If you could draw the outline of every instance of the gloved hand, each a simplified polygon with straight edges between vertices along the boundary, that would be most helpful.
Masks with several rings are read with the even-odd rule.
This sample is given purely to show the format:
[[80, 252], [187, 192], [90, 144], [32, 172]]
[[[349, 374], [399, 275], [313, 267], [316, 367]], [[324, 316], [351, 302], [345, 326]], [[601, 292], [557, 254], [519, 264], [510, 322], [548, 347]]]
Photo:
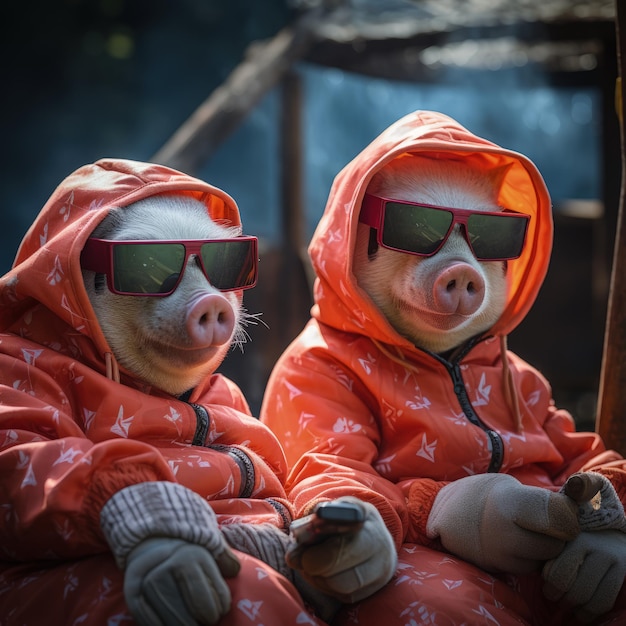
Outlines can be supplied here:
[[289, 549], [293, 547], [294, 539], [278, 528], [268, 523], [258, 524], [251, 524], [233, 523], [222, 526], [222, 533], [230, 545], [237, 550], [259, 559], [280, 573], [293, 583], [303, 599], [325, 622], [331, 622], [341, 603], [336, 599], [324, 593], [313, 586], [287, 564], [286, 555]]
[[444, 548], [453, 554], [488, 571], [522, 574], [540, 569], [545, 561], [558, 555], [567, 541], [574, 539], [580, 532], [576, 513], [577, 505], [564, 494], [552, 492], [546, 489], [524, 485], [512, 476], [505, 474], [480, 474], [466, 477], [452, 482], [444, 487], [436, 497], [427, 522], [427, 535], [432, 539], [439, 537]]
[[548, 599], [555, 601], [563, 601], [570, 606], [579, 608], [575, 614], [580, 621], [589, 622], [612, 608], [626, 576], [626, 534], [617, 530], [605, 530], [603, 531], [584, 531], [575, 539], [566, 545], [559, 556], [545, 564], [542, 575], [545, 582], [543, 592]]
[[288, 551], [286, 556], [288, 564], [299, 572], [304, 579], [318, 589], [345, 603], [357, 602], [367, 597], [384, 586], [394, 574], [397, 563], [397, 555], [394, 542], [377, 509], [371, 504], [352, 497], [342, 497], [338, 501], [353, 502], [363, 509], [365, 518], [362, 526], [354, 532], [334, 534], [316, 544], [302, 546], [295, 544]]
[[612, 608], [626, 576], [626, 517], [623, 506], [610, 481], [603, 475], [593, 472], [585, 472], [572, 475], [565, 484], [562, 491], [578, 502], [578, 519], [583, 532], [563, 549], [560, 555], [545, 564], [542, 573], [544, 581], [544, 594], [549, 600], [562, 601], [577, 609], [576, 613], [579, 621], [591, 621]]
[[179, 484], [166, 481], [136, 483], [118, 491], [105, 503], [100, 515], [101, 528], [119, 567], [125, 570], [124, 589], [129, 609], [139, 626], [177, 626], [216, 623], [230, 607], [230, 592], [223, 578], [236, 576], [241, 565], [221, 533], [217, 517], [207, 501], [198, 494]]
[[128, 554], [124, 582], [124, 593], [129, 610], [140, 626], [179, 626], [214, 625], [230, 610], [231, 600], [230, 591], [223, 577], [233, 577], [239, 572], [239, 562], [229, 548], [224, 545], [224, 549], [215, 558], [207, 548], [180, 539], [156, 537], [144, 540]]

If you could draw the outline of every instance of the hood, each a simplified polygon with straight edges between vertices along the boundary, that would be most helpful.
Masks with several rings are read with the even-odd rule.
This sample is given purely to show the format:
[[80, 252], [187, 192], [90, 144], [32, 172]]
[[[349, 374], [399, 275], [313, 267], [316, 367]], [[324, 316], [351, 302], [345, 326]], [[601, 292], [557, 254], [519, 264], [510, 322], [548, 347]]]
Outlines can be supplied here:
[[343, 331], [364, 334], [387, 344], [410, 348], [410, 342], [395, 331], [357, 283], [351, 269], [360, 207], [366, 189], [373, 175], [390, 161], [406, 153], [420, 153], [425, 156], [432, 154], [440, 158], [466, 159], [486, 170], [510, 164], [499, 193], [498, 204], [530, 216], [525, 249], [520, 257], [509, 262], [510, 286], [505, 310], [492, 330], [492, 334], [504, 336], [521, 322], [533, 304], [547, 272], [552, 245], [553, 227], [550, 196], [542, 177], [532, 162], [521, 154], [501, 147], [475, 135], [446, 115], [428, 111], [417, 111], [402, 118], [389, 127], [343, 168], [334, 180], [326, 207], [309, 246], [309, 252], [316, 275], [312, 314], [317, 320]]
[[[240, 225], [240, 216], [236, 203], [228, 194], [200, 180], [161, 165], [118, 159], [102, 159], [77, 170], [65, 179], [53, 193], [22, 240], [11, 270], [0, 279], [0, 332], [13, 332], [41, 344], [53, 346], [62, 352], [92, 354], [94, 359], [101, 360], [110, 350], [96, 319], [83, 284], [79, 256], [86, 240], [97, 225], [108, 215], [112, 208], [123, 207], [150, 196], [167, 193], [186, 194], [204, 203], [211, 218], [230, 225]], [[77, 347], [80, 342], [80, 350], [73, 350], [72, 346]]]

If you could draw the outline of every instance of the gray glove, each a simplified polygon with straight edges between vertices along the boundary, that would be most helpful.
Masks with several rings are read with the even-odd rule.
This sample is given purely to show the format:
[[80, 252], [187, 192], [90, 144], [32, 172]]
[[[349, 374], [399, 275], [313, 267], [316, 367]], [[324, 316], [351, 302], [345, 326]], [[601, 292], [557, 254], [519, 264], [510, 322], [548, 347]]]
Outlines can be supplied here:
[[309, 583], [296, 571], [289, 566], [286, 561], [286, 552], [293, 547], [294, 539], [273, 525], [264, 524], [229, 524], [222, 526], [222, 532], [229, 544], [238, 551], [243, 552], [262, 561], [280, 573], [293, 583], [303, 599], [325, 622], [330, 622], [341, 605], [338, 600], [322, 592]]
[[438, 537], [446, 550], [488, 571], [522, 574], [540, 569], [544, 562], [558, 555], [564, 547], [566, 541], [574, 539], [580, 531], [576, 512], [577, 506], [568, 496], [541, 488], [524, 485], [512, 476], [505, 474], [483, 474], [465, 477], [450, 483], [443, 488], [436, 497], [427, 522], [427, 535], [433, 539]]
[[215, 624], [230, 608], [230, 591], [223, 579], [237, 575], [240, 567], [239, 562], [221, 533], [216, 516], [206, 500], [180, 484], [163, 481], [156, 481], [132, 485], [117, 492], [107, 501], [100, 515], [101, 528], [120, 568], [125, 569], [124, 590], [128, 607], [139, 626], [178, 626]]
[[316, 588], [345, 603], [352, 603], [362, 600], [380, 589], [392, 578], [397, 566], [397, 555], [394, 542], [377, 509], [371, 504], [352, 497], [344, 497], [337, 500], [352, 502], [362, 508], [365, 516], [363, 525], [354, 532], [332, 535], [320, 542], [312, 545], [294, 545], [287, 553], [287, 561], [291, 567], [298, 570], [302, 577]]
[[[558, 556], [545, 564], [542, 573], [544, 581], [544, 595], [552, 601], [563, 601], [576, 609], [577, 618], [581, 621], [588, 622], [609, 611], [613, 606], [626, 577], [626, 518], [622, 504], [609, 480], [598, 473], [582, 473], [573, 475], [564, 486], [564, 492], [574, 497], [580, 504], [578, 512], [580, 524], [583, 532], [566, 546]], [[571, 485], [577, 486], [582, 495], [576, 498]]]
[[178, 626], [215, 625], [231, 608], [231, 593], [223, 578], [235, 576], [239, 569], [239, 564], [230, 551], [224, 550], [219, 560], [214, 558], [206, 548], [180, 539], [170, 538], [151, 538], [143, 541], [128, 554], [124, 582], [124, 592], [128, 608], [138, 624], [148, 626]]
[[626, 535], [622, 532], [615, 530], [584, 531], [575, 539], [566, 545], [560, 555], [546, 564], [543, 569], [542, 574], [545, 582], [543, 592], [548, 599], [555, 601], [563, 601], [573, 607], [578, 607], [577, 618], [582, 621], [591, 621], [612, 608], [626, 576]]

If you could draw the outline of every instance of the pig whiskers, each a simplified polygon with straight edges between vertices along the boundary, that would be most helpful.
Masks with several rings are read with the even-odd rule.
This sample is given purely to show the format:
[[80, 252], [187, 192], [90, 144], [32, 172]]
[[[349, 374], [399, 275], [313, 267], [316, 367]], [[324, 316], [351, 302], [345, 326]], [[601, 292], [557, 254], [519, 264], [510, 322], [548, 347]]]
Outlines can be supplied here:
[[257, 313], [253, 314], [249, 313], [244, 309], [242, 309], [238, 325], [233, 336], [232, 343], [233, 350], [237, 346], [243, 353], [243, 345], [252, 339], [251, 338], [245, 327], [252, 325], [262, 324], [264, 326], [269, 329], [269, 326], [261, 319], [262, 313]]

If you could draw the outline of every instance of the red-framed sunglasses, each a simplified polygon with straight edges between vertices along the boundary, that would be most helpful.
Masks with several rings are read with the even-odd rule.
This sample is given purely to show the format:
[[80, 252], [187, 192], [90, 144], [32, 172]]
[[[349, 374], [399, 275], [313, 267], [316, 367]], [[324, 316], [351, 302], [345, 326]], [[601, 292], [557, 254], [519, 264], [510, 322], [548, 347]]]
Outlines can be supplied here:
[[443, 207], [385, 198], [366, 193], [362, 204], [359, 221], [377, 229], [377, 243], [386, 248], [426, 257], [434, 255], [445, 243], [456, 224], [462, 225], [462, 232], [472, 252], [477, 260], [506, 260], [518, 258], [521, 254], [524, 246], [528, 223], [530, 215], [511, 211], [480, 211]]
[[256, 283], [258, 263], [257, 251], [258, 245], [257, 238], [251, 235], [228, 239], [184, 240], [140, 240], [122, 241], [88, 238], [81, 254], [81, 265], [84, 269], [106, 274], [108, 290], [116, 294], [142, 296], [166, 296], [173, 293], [181, 280], [189, 257], [194, 255], [204, 274], [212, 286], [222, 291], [227, 291], [252, 288]]

